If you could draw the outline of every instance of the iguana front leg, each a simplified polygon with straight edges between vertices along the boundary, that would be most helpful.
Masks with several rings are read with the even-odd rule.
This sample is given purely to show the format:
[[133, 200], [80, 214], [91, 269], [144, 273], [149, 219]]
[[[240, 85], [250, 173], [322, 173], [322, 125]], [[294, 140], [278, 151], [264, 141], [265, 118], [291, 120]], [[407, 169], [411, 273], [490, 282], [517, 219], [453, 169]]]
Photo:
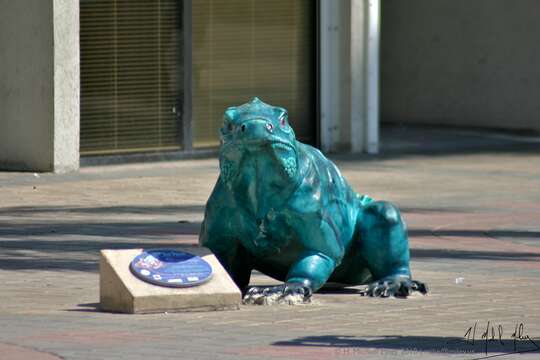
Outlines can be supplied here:
[[253, 267], [250, 258], [245, 249], [241, 244], [237, 243], [237, 245], [232, 247], [232, 251], [222, 252], [218, 251], [214, 252], [216, 256], [229, 275], [241, 291], [243, 295], [246, 293], [250, 280], [251, 274]]
[[229, 236], [222, 236], [228, 232], [227, 228], [222, 226], [225, 222], [218, 222], [214, 223], [210, 227], [205, 219], [202, 225], [199, 237], [199, 244], [210, 249], [214, 254], [244, 295], [249, 283], [251, 274], [253, 267], [250, 256], [237, 238]]
[[267, 305], [275, 303], [285, 303], [289, 304], [306, 303], [310, 302], [311, 295], [321, 287], [322, 287], [334, 270], [335, 266], [335, 262], [329, 257], [319, 252], [305, 251], [301, 255], [296, 263], [292, 266], [287, 275], [285, 283], [281, 285], [268, 287], [254, 287], [250, 288], [244, 298], [244, 303], [248, 304]]

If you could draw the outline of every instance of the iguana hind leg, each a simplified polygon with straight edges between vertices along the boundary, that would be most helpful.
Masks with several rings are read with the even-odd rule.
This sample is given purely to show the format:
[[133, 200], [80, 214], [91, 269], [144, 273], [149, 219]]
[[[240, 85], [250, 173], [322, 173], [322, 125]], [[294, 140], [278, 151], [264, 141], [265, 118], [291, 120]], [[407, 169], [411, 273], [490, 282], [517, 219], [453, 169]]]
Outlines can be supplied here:
[[360, 252], [372, 275], [374, 281], [360, 292], [364, 295], [385, 297], [390, 296], [406, 297], [414, 291], [418, 291], [423, 294], [427, 293], [427, 286], [419, 281], [412, 280], [409, 264], [409, 247], [406, 226], [397, 208], [391, 202], [377, 201], [370, 203], [362, 208], [358, 217], [358, 228]]

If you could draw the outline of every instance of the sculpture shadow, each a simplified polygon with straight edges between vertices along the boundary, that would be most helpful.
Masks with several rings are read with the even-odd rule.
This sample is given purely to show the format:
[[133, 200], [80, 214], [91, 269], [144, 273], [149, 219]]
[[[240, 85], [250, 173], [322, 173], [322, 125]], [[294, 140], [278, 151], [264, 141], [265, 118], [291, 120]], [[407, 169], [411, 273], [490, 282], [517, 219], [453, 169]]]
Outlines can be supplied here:
[[64, 311], [71, 312], [81, 312], [92, 313], [101, 312], [100, 307], [100, 303], [80, 303], [82, 304], [77, 304], [75, 308], [67, 309]]
[[344, 335], [323, 335], [321, 336], [307, 336], [294, 339], [274, 342], [271, 346], [318, 348], [336, 348], [335, 356], [348, 355], [352, 356], [392, 354], [396, 355], [419, 356], [423, 353], [436, 353], [442, 355], [469, 355], [468, 359], [481, 359], [500, 355], [496, 353], [508, 354], [540, 352], [540, 348], [533, 342], [524, 339], [514, 343], [513, 339], [506, 338], [501, 340], [497, 339], [491, 339], [487, 341], [478, 338], [474, 343], [467, 341], [462, 337], [413, 336], [388, 335], [359, 337]]
[[319, 294], [330, 294], [334, 295], [345, 294], [359, 294], [360, 290], [355, 288], [349, 287], [323, 287], [316, 292]]

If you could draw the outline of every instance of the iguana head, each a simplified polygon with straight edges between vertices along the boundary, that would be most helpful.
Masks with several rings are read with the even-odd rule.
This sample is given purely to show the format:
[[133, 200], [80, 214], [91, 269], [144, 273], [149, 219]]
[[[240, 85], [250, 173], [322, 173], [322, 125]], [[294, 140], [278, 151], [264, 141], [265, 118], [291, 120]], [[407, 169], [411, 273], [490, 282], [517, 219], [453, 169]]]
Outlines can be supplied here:
[[254, 162], [267, 171], [269, 176], [279, 176], [291, 179], [296, 177], [297, 169], [297, 144], [294, 132], [289, 124], [287, 111], [283, 108], [267, 104], [255, 97], [249, 102], [240, 106], [228, 108], [225, 112], [223, 126], [220, 130], [222, 146], [220, 152], [220, 163], [222, 180], [229, 182], [235, 177], [242, 166], [247, 165], [252, 166]]

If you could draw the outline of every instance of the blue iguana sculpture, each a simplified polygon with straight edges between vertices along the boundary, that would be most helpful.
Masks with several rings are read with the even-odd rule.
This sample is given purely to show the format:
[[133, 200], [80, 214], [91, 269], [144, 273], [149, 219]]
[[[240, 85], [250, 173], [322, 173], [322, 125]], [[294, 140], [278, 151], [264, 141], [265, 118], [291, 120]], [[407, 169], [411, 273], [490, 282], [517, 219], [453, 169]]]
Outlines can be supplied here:
[[[309, 301], [311, 294], [327, 283], [339, 284], [343, 286], [367, 284], [361, 292], [364, 295], [385, 297], [390, 296], [406, 297], [415, 290], [425, 294], [428, 288], [422, 283], [412, 280], [409, 265], [409, 251], [406, 227], [397, 208], [389, 202], [377, 201], [353, 191], [334, 164], [318, 150], [296, 140], [294, 132], [288, 122], [287, 112], [284, 108], [271, 106], [255, 98], [248, 103], [225, 110], [223, 127], [221, 131], [220, 176], [207, 203], [199, 240], [200, 244], [211, 249], [245, 295], [244, 302], [251, 303], [262, 296], [300, 296], [305, 301]], [[254, 269], [285, 283], [278, 286], [248, 288], [251, 273]]]

